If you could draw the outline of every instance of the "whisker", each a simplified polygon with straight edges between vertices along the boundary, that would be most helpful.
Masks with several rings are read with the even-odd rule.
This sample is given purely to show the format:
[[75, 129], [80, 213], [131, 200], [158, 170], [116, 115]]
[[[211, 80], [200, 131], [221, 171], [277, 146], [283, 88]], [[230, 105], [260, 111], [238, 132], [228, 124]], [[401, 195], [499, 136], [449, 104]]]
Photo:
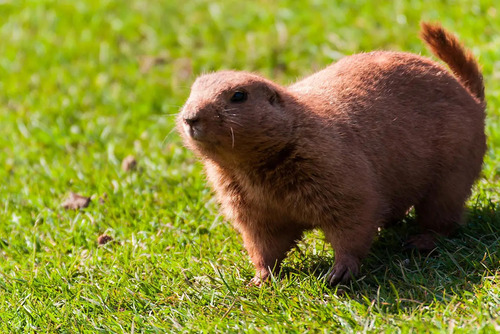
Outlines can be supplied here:
[[168, 138], [174, 131], [177, 128], [175, 127], [174, 126], [164, 138], [161, 144], [162, 147], [165, 143], [165, 142]]
[[234, 149], [235, 140], [234, 136], [234, 132], [232, 127], [230, 127], [231, 132], [232, 144], [232, 149]]
[[226, 119], [227, 122], [235, 125], [242, 126], [242, 124], [234, 120], [228, 119]]

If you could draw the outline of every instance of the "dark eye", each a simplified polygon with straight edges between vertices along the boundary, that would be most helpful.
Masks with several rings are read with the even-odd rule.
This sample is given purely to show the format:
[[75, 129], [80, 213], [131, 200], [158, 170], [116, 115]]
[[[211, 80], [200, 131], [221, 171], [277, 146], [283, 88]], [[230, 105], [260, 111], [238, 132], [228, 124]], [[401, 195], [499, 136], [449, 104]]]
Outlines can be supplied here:
[[242, 91], [236, 91], [232, 96], [230, 100], [232, 102], [238, 103], [243, 102], [247, 100], [247, 93]]

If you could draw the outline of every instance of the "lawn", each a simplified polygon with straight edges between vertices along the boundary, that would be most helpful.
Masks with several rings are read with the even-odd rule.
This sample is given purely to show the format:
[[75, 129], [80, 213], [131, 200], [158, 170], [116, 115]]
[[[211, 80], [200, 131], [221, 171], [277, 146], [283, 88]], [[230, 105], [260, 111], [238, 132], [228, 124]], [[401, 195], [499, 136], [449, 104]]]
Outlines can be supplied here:
[[[72, 0], [0, 0], [0, 250], [0, 332], [40, 333], [45, 332], [299, 332], [499, 332], [500, 328], [500, 10], [495, 0], [439, 1], [307, 1], [112, 0], [94, 1]], [[219, 213], [212, 191], [207, 187], [200, 163], [183, 146], [174, 128], [175, 116], [189, 94], [190, 85], [198, 74], [221, 69], [238, 69], [258, 72], [285, 85], [349, 54], [377, 49], [401, 50], [430, 55], [418, 38], [419, 20], [439, 21], [459, 36], [481, 61], [486, 84], [488, 149], [483, 170], [468, 204], [467, 223], [454, 238], [441, 240], [437, 249], [429, 256], [402, 251], [401, 243], [414, 230], [411, 215], [398, 228], [381, 231], [355, 282], [331, 289], [322, 278], [335, 258], [320, 232], [309, 233], [284, 263], [284, 275], [261, 288], [247, 287], [254, 270], [237, 234]], [[88, 207], [80, 210], [65, 209], [62, 204], [72, 191], [92, 198]], [[122, 170], [122, 160], [133, 154], [138, 166], [131, 170]], [[106, 234], [114, 240], [100, 245], [97, 237]]]

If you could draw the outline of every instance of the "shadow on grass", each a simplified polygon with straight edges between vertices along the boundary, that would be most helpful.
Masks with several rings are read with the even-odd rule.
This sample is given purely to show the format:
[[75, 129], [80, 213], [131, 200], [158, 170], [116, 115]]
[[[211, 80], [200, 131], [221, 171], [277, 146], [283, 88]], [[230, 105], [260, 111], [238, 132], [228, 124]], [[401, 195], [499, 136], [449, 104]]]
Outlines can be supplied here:
[[[452, 238], [443, 238], [438, 241], [438, 247], [429, 254], [425, 255], [415, 251], [404, 251], [402, 246], [407, 237], [418, 231], [413, 217], [409, 216], [401, 223], [382, 231], [372, 246], [370, 254], [362, 263], [360, 275], [351, 283], [330, 288], [325, 284], [325, 289], [358, 301], [364, 303], [375, 304], [390, 312], [396, 312], [442, 301], [447, 302], [467, 291], [473, 293], [476, 288], [481, 285], [484, 279], [492, 278], [500, 268], [500, 204], [489, 202], [469, 209], [467, 224], [460, 228]], [[318, 256], [307, 256], [300, 268], [285, 265], [282, 271], [285, 276], [293, 274], [308, 273], [320, 279], [329, 269], [333, 263], [333, 257]]]

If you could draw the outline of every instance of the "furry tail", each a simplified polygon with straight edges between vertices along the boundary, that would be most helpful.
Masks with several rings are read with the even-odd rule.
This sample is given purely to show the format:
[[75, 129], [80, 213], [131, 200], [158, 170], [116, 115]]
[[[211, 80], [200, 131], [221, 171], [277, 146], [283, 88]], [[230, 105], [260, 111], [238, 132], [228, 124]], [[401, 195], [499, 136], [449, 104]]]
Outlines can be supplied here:
[[433, 24], [422, 21], [420, 37], [430, 49], [432, 53], [447, 63], [454, 74], [469, 91], [469, 92], [483, 103], [485, 98], [483, 78], [479, 65], [471, 52], [462, 45], [456, 36], [447, 31], [439, 24]]

